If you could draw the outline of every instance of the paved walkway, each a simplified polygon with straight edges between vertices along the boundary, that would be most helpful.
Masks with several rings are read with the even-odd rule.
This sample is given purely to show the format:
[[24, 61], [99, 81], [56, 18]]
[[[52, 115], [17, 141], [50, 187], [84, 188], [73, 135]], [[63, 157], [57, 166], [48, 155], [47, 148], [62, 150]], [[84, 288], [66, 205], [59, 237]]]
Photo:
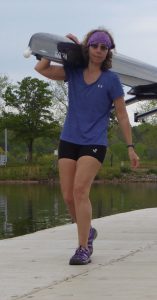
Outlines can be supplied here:
[[95, 243], [94, 252], [91, 264], [84, 266], [72, 266], [68, 265], [69, 259], [76, 247], [76, 225], [67, 225], [45, 230], [20, 237], [0, 241], [0, 300], [67, 300], [85, 300], [120, 300], [157, 300], [157, 208], [144, 209], [93, 220], [93, 225], [98, 229], [98, 237]]

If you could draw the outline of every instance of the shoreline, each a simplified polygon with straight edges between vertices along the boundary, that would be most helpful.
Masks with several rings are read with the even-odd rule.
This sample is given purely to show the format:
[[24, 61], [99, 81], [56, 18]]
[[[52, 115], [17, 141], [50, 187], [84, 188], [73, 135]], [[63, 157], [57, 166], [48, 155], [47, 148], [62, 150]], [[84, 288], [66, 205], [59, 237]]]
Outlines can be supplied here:
[[[94, 182], [96, 184], [115, 183], [142, 183], [146, 182], [157, 183], [157, 175], [155, 174], [147, 174], [143, 175], [142, 173], [141, 177], [139, 174], [138, 176], [134, 174], [135, 175], [130, 175], [126, 174], [121, 177], [122, 178], [117, 178], [115, 177], [111, 179], [95, 179]], [[59, 184], [59, 179], [55, 180], [54, 179], [36, 180], [13, 180], [7, 179], [9, 180], [0, 180], [0, 185], [3, 184], [48, 184], [52, 185]]]

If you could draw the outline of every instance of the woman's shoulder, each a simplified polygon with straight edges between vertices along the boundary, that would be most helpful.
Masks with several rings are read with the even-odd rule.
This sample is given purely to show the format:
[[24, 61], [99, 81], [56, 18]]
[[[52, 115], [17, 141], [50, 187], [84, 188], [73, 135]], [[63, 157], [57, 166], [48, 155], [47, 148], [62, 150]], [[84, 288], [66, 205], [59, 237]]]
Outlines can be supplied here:
[[74, 67], [68, 66], [64, 66], [64, 69], [66, 73], [74, 75], [74, 74], [77, 75], [83, 73], [83, 71], [84, 69], [80, 67]]
[[73, 72], [78, 73], [79, 72], [83, 72], [84, 68], [82, 67], [75, 67], [70, 65], [66, 65], [65, 64], [64, 69], [69, 72]]
[[111, 70], [105, 70], [107, 71], [103, 71], [104, 77], [105, 78], [109, 79], [111, 81], [119, 81], [120, 83], [120, 79], [117, 73]]
[[111, 78], [115, 78], [118, 77], [117, 73], [113, 72], [115, 71], [110, 70], [106, 70], [104, 71], [103, 72], [104, 76], [107, 76]]
[[83, 72], [83, 68], [78, 68], [74, 67], [76, 68], [69, 66], [64, 66], [64, 68], [66, 76], [66, 81], [73, 80], [77, 80], [82, 76]]

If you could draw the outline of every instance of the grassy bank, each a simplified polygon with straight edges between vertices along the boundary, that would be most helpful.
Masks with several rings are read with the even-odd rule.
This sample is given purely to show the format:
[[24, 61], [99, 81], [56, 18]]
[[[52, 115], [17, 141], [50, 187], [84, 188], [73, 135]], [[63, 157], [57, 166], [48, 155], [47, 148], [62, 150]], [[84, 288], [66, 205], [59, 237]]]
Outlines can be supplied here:
[[52, 167], [48, 165], [44, 166], [40, 165], [27, 165], [29, 166], [23, 165], [25, 166], [10, 166], [0, 167], [0, 180], [22, 180], [37, 181], [48, 180], [58, 178], [58, 173], [56, 169], [57, 168], [52, 168]]
[[[3, 181], [13, 180], [32, 181], [41, 181], [58, 180], [58, 173], [57, 164], [52, 165], [48, 164], [44, 165], [11, 165], [0, 167], [0, 180]], [[157, 162], [142, 162], [140, 168], [134, 171], [130, 169], [129, 162], [126, 162], [122, 164], [116, 164], [113, 166], [106, 165], [104, 164], [96, 177], [96, 180], [123, 180], [131, 178], [138, 179], [136, 180], [143, 178], [148, 179], [153, 178], [156, 182], [157, 174]]]

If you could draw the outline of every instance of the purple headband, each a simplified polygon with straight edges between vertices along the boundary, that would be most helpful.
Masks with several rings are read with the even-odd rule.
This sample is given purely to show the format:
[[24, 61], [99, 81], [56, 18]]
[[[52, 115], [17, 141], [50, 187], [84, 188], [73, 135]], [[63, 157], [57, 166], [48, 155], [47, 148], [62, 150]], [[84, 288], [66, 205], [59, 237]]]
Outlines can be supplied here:
[[111, 49], [112, 47], [112, 42], [109, 36], [106, 32], [96, 31], [98, 32], [94, 32], [90, 37], [88, 41], [87, 46], [89, 46], [93, 44], [105, 44], [105, 47], [106, 45], [108, 49]]

